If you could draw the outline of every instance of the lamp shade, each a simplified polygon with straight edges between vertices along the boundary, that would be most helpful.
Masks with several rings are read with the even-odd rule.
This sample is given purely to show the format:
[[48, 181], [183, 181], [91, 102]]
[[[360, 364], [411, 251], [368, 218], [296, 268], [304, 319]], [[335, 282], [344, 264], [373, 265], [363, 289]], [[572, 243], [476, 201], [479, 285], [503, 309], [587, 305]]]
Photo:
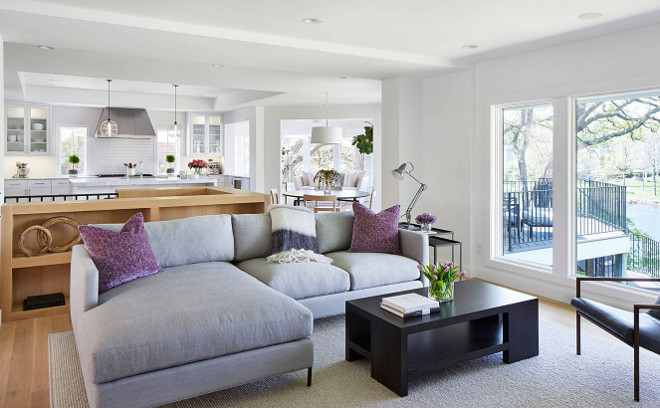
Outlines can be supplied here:
[[100, 134], [104, 137], [113, 137], [117, 136], [118, 132], [118, 126], [115, 122], [108, 118], [107, 120], [102, 123], [100, 128], [99, 130]]
[[181, 137], [182, 132], [181, 125], [180, 125], [176, 122], [173, 123], [173, 124], [169, 126], [168, 131], [168, 137], [177, 138]]
[[343, 133], [342, 128], [338, 127], [329, 127], [313, 127], [311, 135], [311, 143], [326, 144], [341, 144], [343, 140]]
[[407, 163], [403, 163], [397, 168], [393, 170], [392, 171], [391, 173], [396, 179], [401, 180], [402, 180], [406, 171]]

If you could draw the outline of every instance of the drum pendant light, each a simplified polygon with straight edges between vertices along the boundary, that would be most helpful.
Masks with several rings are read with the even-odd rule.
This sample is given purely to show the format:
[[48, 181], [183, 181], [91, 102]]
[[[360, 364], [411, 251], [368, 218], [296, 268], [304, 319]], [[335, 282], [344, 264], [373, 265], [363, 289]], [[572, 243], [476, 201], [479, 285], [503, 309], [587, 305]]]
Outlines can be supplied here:
[[118, 127], [117, 123], [111, 120], [110, 115], [110, 84], [112, 81], [111, 79], [107, 79], [108, 89], [107, 119], [107, 120], [102, 123], [99, 131], [103, 137], [113, 137], [117, 136], [118, 132]]
[[328, 92], [325, 92], [326, 100], [326, 123], [325, 127], [313, 127], [311, 135], [311, 143], [326, 144], [341, 144], [343, 140], [343, 131], [341, 127], [328, 127]]
[[180, 86], [176, 84], [173, 84], [174, 90], [174, 120], [173, 124], [169, 126], [168, 131], [168, 137], [180, 138], [181, 134], [181, 127], [177, 122], [177, 88]]

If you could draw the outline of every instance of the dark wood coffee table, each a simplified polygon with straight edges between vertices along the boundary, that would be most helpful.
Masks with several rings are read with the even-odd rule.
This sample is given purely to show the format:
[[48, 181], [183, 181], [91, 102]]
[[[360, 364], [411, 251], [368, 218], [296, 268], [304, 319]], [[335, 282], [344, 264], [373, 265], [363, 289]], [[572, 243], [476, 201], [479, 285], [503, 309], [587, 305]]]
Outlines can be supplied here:
[[[455, 300], [441, 305], [440, 313], [403, 319], [379, 308], [382, 296], [346, 301], [346, 360], [351, 361], [362, 358], [371, 359], [371, 376], [401, 396], [407, 396], [409, 377], [494, 353], [503, 352], [504, 363], [511, 363], [538, 355], [538, 298], [476, 280], [469, 280], [455, 283]], [[426, 296], [427, 288], [414, 291]]]

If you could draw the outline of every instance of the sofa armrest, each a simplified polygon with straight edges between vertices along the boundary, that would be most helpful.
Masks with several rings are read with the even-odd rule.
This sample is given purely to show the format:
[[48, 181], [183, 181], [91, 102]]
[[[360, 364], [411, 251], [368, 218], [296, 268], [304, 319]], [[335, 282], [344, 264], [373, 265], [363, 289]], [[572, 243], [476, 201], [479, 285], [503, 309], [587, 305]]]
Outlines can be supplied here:
[[84, 245], [75, 245], [72, 250], [71, 262], [70, 293], [70, 305], [71, 319], [74, 326], [79, 322], [83, 313], [97, 306], [98, 302], [99, 272]]
[[[401, 255], [410, 258], [423, 265], [428, 263], [429, 251], [429, 244], [428, 235], [419, 231], [415, 231], [399, 229], [399, 244]], [[420, 279], [425, 286], [428, 286], [428, 280], [420, 273]]]

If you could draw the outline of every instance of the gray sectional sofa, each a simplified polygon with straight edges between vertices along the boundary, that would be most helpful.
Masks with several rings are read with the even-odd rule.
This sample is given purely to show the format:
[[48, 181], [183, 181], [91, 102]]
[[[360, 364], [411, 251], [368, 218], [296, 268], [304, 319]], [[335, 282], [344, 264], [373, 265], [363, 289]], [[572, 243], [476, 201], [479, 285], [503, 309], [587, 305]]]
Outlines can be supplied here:
[[[428, 259], [428, 239], [426, 235], [410, 231], [399, 231], [402, 256], [396, 255], [346, 252], [350, 244], [353, 220], [352, 213], [316, 214], [319, 251], [334, 260], [332, 265], [318, 263], [268, 264], [264, 258], [270, 254], [270, 216], [266, 214], [204, 216], [177, 220], [145, 223], [150, 245], [163, 272], [126, 283], [98, 295], [98, 272], [84, 245], [73, 247], [71, 267], [71, 318], [90, 407], [148, 407], [183, 399], [291, 371], [307, 369], [310, 376], [313, 363], [312, 319], [342, 313], [346, 300], [422, 287], [423, 282], [415, 265]], [[100, 225], [118, 231], [122, 225]]]

